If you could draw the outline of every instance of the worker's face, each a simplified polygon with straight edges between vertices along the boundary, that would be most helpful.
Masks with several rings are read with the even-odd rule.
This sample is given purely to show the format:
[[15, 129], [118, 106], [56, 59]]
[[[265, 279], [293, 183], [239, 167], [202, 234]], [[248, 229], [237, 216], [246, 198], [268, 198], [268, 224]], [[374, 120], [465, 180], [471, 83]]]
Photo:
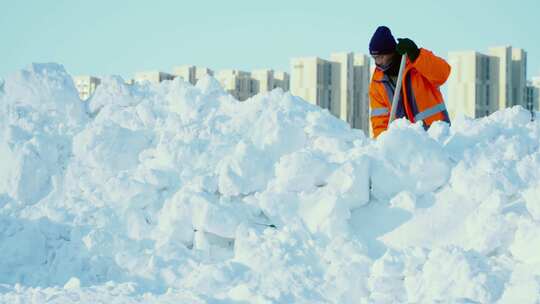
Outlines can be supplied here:
[[376, 55], [372, 55], [372, 57], [375, 61], [375, 63], [376, 65], [384, 70], [385, 67], [389, 67], [393, 60], [394, 54], [378, 54]]

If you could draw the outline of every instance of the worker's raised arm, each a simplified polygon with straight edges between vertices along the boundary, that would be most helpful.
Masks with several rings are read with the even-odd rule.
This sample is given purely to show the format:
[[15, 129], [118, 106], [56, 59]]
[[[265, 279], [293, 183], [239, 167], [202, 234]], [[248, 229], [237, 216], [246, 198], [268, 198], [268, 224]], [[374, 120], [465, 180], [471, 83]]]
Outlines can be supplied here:
[[442, 58], [435, 55], [430, 51], [424, 48], [418, 48], [416, 44], [411, 39], [405, 38], [398, 38], [398, 43], [395, 50], [401, 55], [406, 54], [410, 62], [415, 69], [431, 83], [436, 87], [438, 87], [445, 83], [450, 74], [451, 68], [449, 64]]

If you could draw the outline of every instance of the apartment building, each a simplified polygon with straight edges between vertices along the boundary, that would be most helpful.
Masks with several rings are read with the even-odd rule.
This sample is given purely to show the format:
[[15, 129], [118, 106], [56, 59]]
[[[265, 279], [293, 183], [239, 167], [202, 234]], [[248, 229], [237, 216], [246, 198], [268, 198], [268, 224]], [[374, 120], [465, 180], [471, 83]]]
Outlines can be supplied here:
[[254, 89], [253, 87], [254, 92], [259, 93], [269, 92], [273, 90], [275, 88], [274, 85], [274, 71], [270, 69], [261, 69], [259, 70], [255, 70], [251, 72], [251, 77], [253, 78], [254, 82]]
[[145, 72], [139, 72], [135, 73], [134, 81], [139, 83], [147, 81], [151, 83], [159, 83], [166, 80], [173, 80], [175, 76], [164, 72], [156, 71], [147, 71]]
[[290, 76], [288, 73], [279, 71], [275, 71], [274, 74], [274, 88], [280, 88], [285, 92], [289, 91], [290, 83]]
[[524, 50], [507, 46], [489, 48], [488, 53], [484, 54], [475, 51], [449, 52], [449, 64], [453, 67], [448, 83], [448, 91], [447, 106], [451, 119], [459, 113], [475, 118], [488, 115], [498, 110], [518, 105], [527, 108], [527, 83], [526, 78], [527, 56]]
[[331, 54], [330, 61], [315, 57], [292, 58], [291, 63], [291, 72], [290, 89], [292, 94], [301, 97], [307, 101], [326, 109], [335, 116], [340, 118], [349, 123], [352, 127], [361, 129], [369, 134], [369, 113], [368, 90], [370, 78], [369, 73], [370, 69], [369, 56], [344, 52]]
[[526, 89], [526, 93], [525, 100], [526, 108], [531, 111], [540, 111], [540, 77], [536, 77], [531, 80], [533, 81], [528, 81]]
[[353, 96], [353, 104], [354, 102], [353, 114], [350, 123], [353, 128], [364, 130], [366, 134], [370, 134], [369, 130], [371, 129], [369, 110], [369, 88], [371, 80], [371, 72], [370, 57], [363, 54], [354, 54], [353, 61], [353, 66], [354, 70], [353, 75], [354, 79]]
[[448, 82], [448, 97], [446, 103], [448, 112], [451, 119], [455, 118], [458, 114], [462, 114], [474, 118], [482, 117], [490, 114], [498, 110], [500, 101], [499, 97], [500, 91], [499, 84], [500, 80], [499, 75], [499, 58], [483, 54], [473, 51], [465, 51], [461, 52], [450, 52], [448, 58], [448, 63], [453, 67]]
[[354, 112], [353, 111], [354, 107], [353, 102], [354, 81], [353, 54], [351, 53], [343, 52], [341, 53], [333, 53], [329, 56], [331, 61], [339, 64], [338, 75], [339, 80], [338, 83], [338, 94], [337, 98], [339, 99], [339, 118], [350, 123], [352, 122]]
[[82, 75], [78, 76], [74, 76], [73, 78], [75, 86], [79, 94], [81, 100], [87, 100], [95, 91], [101, 82], [99, 78], [91, 76], [85, 75]]
[[512, 80], [510, 96], [511, 96], [510, 102], [514, 105], [521, 105], [522, 107], [526, 107], [525, 96], [527, 81], [526, 71], [527, 65], [527, 57], [526, 52], [522, 49], [512, 48]]
[[526, 52], [521, 49], [512, 48], [511, 46], [501, 46], [499, 47], [493, 47], [489, 48], [489, 55], [499, 58], [499, 105], [498, 109], [503, 109], [507, 107], [511, 107], [517, 105], [525, 106], [524, 102], [524, 98], [526, 83]]
[[339, 79], [340, 63], [333, 62], [316, 57], [306, 57], [304, 58], [295, 58], [291, 60], [291, 93], [304, 99], [309, 102], [327, 110], [337, 117], [340, 117], [339, 98], [340, 86]]
[[216, 78], [220, 83], [224, 89], [226, 91], [240, 101], [244, 101], [251, 97], [257, 93], [255, 81], [251, 78], [251, 74], [248, 72], [231, 69], [227, 70], [221, 70], [216, 73]]
[[174, 76], [178, 76], [182, 78], [193, 85], [195, 85], [199, 79], [206, 75], [213, 76], [215, 72], [210, 69], [205, 67], [201, 67], [190, 65], [184, 65], [186, 66], [174, 67], [173, 72]]
[[255, 94], [269, 92], [276, 88], [280, 88], [284, 91], [288, 91], [290, 78], [288, 73], [284, 72], [275, 71], [271, 69], [260, 69], [258, 70], [253, 70], [251, 73], [251, 77], [254, 81], [254, 90]]

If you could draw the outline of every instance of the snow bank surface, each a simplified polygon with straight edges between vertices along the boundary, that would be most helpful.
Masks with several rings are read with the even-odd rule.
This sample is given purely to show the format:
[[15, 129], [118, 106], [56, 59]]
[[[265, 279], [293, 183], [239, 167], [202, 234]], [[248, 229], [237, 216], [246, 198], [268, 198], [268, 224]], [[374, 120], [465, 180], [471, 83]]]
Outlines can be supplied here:
[[375, 142], [324, 111], [279, 90], [240, 103], [224, 92], [214, 78], [203, 78], [195, 87], [179, 79], [162, 83], [126, 86], [121, 78], [106, 78], [88, 103], [80, 102], [71, 78], [59, 64], [36, 64], [5, 79], [0, 91], [0, 303], [18, 302], [230, 303], [540, 303], [540, 124], [521, 108], [505, 109], [481, 120], [457, 119], [451, 127], [438, 122], [425, 133], [422, 127], [400, 119]]

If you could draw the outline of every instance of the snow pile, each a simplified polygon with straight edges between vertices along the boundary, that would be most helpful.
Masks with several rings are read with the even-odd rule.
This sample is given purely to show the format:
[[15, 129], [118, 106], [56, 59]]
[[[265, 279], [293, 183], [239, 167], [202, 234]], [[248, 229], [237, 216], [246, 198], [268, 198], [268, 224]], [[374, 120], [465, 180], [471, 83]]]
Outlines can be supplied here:
[[0, 89], [0, 293], [1, 302], [80, 302], [113, 301], [132, 303], [163, 302], [202, 303], [447, 303], [536, 303], [540, 301], [540, 123], [530, 121], [530, 113], [518, 107], [498, 112], [481, 120], [459, 119], [451, 126], [438, 122], [425, 133], [421, 125], [399, 120], [375, 142], [324, 111], [279, 90], [240, 103], [224, 92], [214, 78], [203, 78], [195, 87], [179, 79], [158, 84], [126, 85], [121, 78], [107, 77], [87, 104], [80, 101], [70, 76], [57, 64], [36, 65], [6, 78]]

